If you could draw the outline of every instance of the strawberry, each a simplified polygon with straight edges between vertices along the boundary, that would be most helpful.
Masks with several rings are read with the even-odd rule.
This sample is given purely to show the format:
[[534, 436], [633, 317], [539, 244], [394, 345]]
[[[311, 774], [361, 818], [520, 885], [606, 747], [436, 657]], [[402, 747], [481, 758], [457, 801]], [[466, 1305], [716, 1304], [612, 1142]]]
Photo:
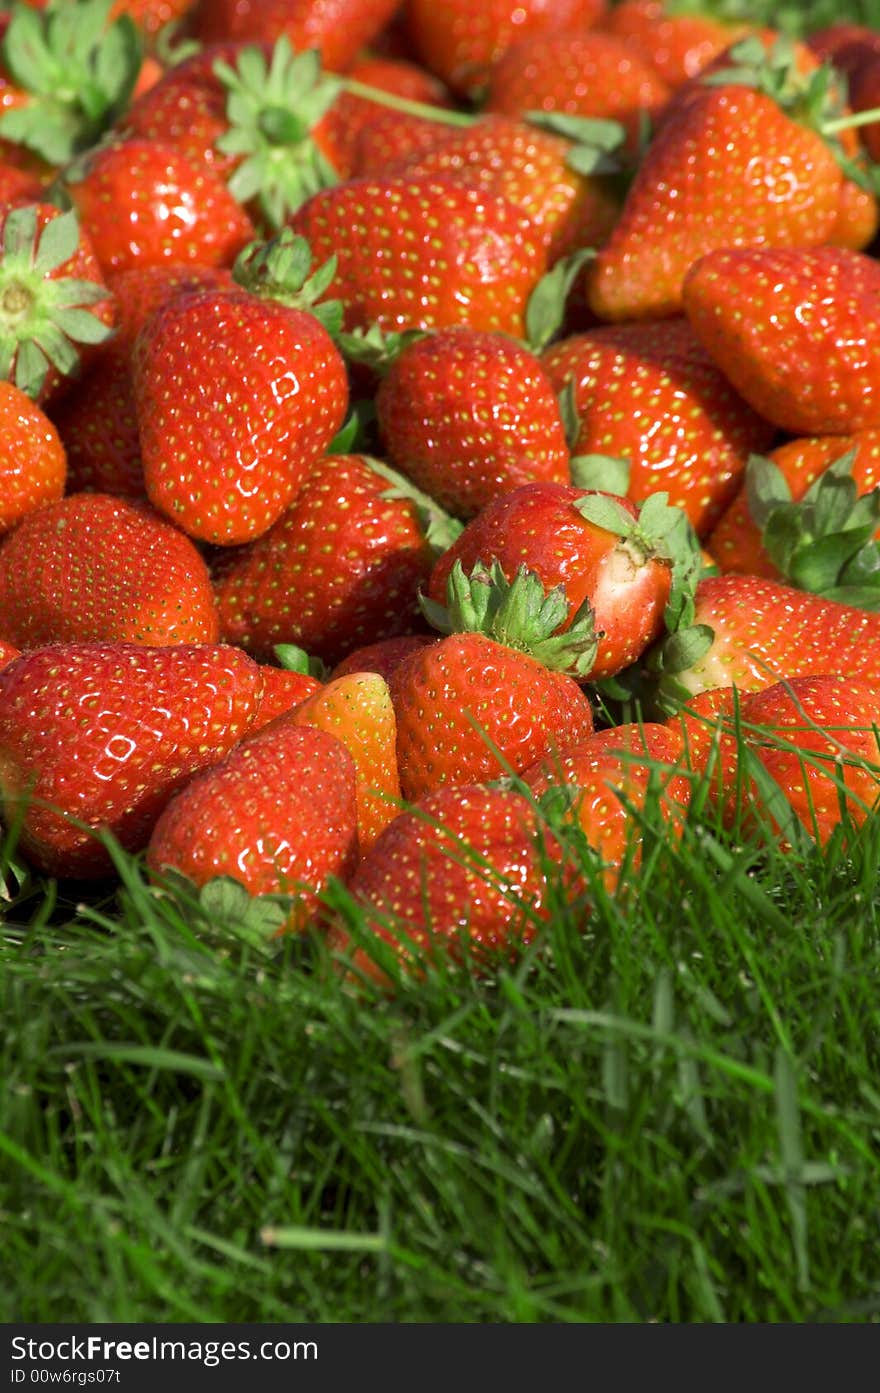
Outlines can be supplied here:
[[342, 424], [348, 400], [344, 363], [319, 315], [332, 319], [332, 307], [317, 308], [315, 302], [326, 283], [326, 274], [309, 277], [311, 258], [302, 241], [287, 233], [264, 245], [252, 244], [235, 265], [236, 287], [206, 289], [174, 297], [159, 308], [139, 333], [133, 358], [133, 384], [147, 493], [152, 503], [192, 537], [224, 545], [248, 541], [266, 532], [291, 503], [308, 473]]
[[863, 586], [872, 584], [880, 493], [880, 431], [866, 431], [855, 435], [810, 437], [785, 442], [765, 459], [757, 455], [749, 462], [745, 484], [709, 537], [708, 544], [723, 571], [788, 580], [792, 584], [840, 599], [847, 597], [838, 591], [838, 583], [856, 575]]
[[62, 497], [67, 473], [65, 450], [57, 430], [45, 412], [23, 391], [11, 382], [0, 381], [0, 537], [29, 513]]
[[555, 343], [541, 357], [556, 391], [569, 393], [574, 425], [572, 449], [575, 455], [605, 455], [630, 461], [628, 496], [638, 503], [660, 489], [667, 492], [670, 502], [682, 508], [701, 537], [707, 532], [735, 493], [750, 452], [768, 449], [775, 432], [735, 392], [683, 318], [658, 323], [603, 326]]
[[391, 462], [441, 505], [459, 517], [470, 516], [510, 489], [535, 480], [567, 481], [569, 456], [559, 405], [550, 380], [536, 356], [506, 335], [459, 326], [440, 330], [405, 345], [389, 367], [376, 396], [377, 421], [382, 442]]
[[194, 7], [195, 0], [113, 0], [109, 14], [111, 20], [123, 15], [128, 15], [144, 33], [152, 37], [157, 36], [166, 26], [182, 22]]
[[350, 157], [349, 177], [374, 176], [378, 177], [398, 173], [411, 160], [415, 160], [449, 138], [449, 126], [423, 115], [407, 114], [386, 107], [378, 109], [367, 125], [361, 127], [354, 138]]
[[702, 344], [742, 396], [763, 416], [781, 428], [797, 435], [844, 434], [880, 426], [880, 267], [872, 258], [841, 248], [824, 247], [811, 249], [746, 247], [715, 251], [700, 259], [687, 274], [683, 296], [687, 316]]
[[114, 865], [109, 852], [94, 834], [106, 828], [131, 852], [143, 848], [165, 803], [193, 774], [222, 758], [246, 732], [258, 709], [262, 685], [261, 668], [240, 651], [213, 645], [154, 647], [136, 645], [71, 643], [50, 645], [22, 655], [0, 673], [0, 807], [6, 826], [21, 826], [19, 848], [32, 865], [52, 875], [91, 879], [108, 875]]
[[718, 247], [815, 247], [828, 240], [838, 215], [843, 175], [836, 155], [820, 134], [790, 118], [770, 96], [750, 86], [705, 85], [663, 121], [633, 179], [618, 223], [588, 272], [589, 304], [600, 319], [654, 318], [681, 312], [683, 278], [697, 259]]
[[328, 456], [312, 467], [293, 504], [261, 539], [220, 559], [215, 570], [215, 590], [224, 638], [262, 656], [269, 656], [277, 643], [293, 643], [329, 663], [342, 659], [353, 647], [408, 630], [417, 621], [417, 590], [427, 578], [433, 556], [416, 505], [400, 493], [380, 463], [359, 455]]
[[710, 13], [690, 12], [676, 12], [662, 0], [618, 0], [599, 24], [601, 28], [616, 36], [644, 61], [650, 62], [660, 77], [671, 87], [676, 87], [704, 70], [712, 59], [729, 47], [731, 43], [748, 31], [749, 26], [724, 22]]
[[[541, 825], [536, 810], [520, 792], [476, 784], [435, 790], [392, 821], [361, 862], [348, 889], [365, 920], [366, 934], [350, 935], [340, 916], [331, 924], [327, 945], [352, 972], [387, 988], [393, 986], [394, 958], [405, 971], [418, 971], [422, 962], [459, 961], [468, 954], [479, 971], [487, 971], [495, 961], [514, 958], [552, 916], [547, 871], [562, 860], [562, 848]], [[577, 888], [571, 876], [566, 891], [573, 898]], [[388, 944], [392, 961], [375, 949]]]
[[492, 70], [513, 43], [565, 29], [585, 29], [599, 21], [607, 8], [606, 0], [487, 0], [477, 9], [465, 0], [446, 0], [441, 4], [426, 0], [407, 0], [405, 15], [408, 30], [414, 45], [426, 67], [456, 91], [471, 97], [479, 95], [486, 85]]
[[283, 927], [288, 931], [305, 930], [319, 908], [318, 896], [332, 875], [345, 881], [353, 871], [357, 856], [355, 770], [352, 758], [340, 741], [321, 729], [297, 727], [282, 718], [248, 738], [221, 761], [192, 779], [165, 807], [152, 832], [146, 856], [148, 869], [159, 881], [171, 869], [200, 887], [222, 875], [236, 880], [252, 894], [282, 893], [294, 899]]
[[41, 404], [54, 400], [111, 332], [116, 312], [89, 239], [72, 212], [62, 213], [51, 204], [40, 203], [0, 208], [0, 380], [9, 380]]
[[[430, 143], [444, 135], [447, 129], [421, 117], [411, 118], [376, 101], [343, 89], [329, 108], [321, 127], [321, 134], [329, 149], [329, 158], [340, 179], [367, 172], [361, 161], [361, 136], [368, 136], [375, 122], [390, 118], [391, 128], [413, 125], [417, 130], [423, 126], [431, 133]], [[414, 63], [378, 57], [362, 57], [350, 68], [348, 77], [356, 82], [410, 102], [446, 109], [450, 106], [450, 98], [443, 84]], [[394, 158], [411, 152], [398, 144]]]
[[379, 179], [355, 179], [313, 195], [292, 217], [291, 226], [307, 239], [317, 259], [336, 255], [338, 267], [329, 291], [344, 303], [346, 330], [378, 324], [383, 329], [439, 328], [457, 324], [524, 337], [527, 300], [544, 271], [546, 255], [541, 237], [528, 219], [508, 199], [461, 184], [451, 176], [402, 176]]
[[356, 778], [358, 844], [362, 855], [368, 850], [385, 827], [400, 811], [400, 789], [396, 753], [396, 719], [388, 685], [379, 674], [371, 672], [354, 672], [329, 681], [301, 703], [287, 718], [292, 724], [313, 726], [326, 731], [340, 740], [354, 759]]
[[[702, 728], [714, 728], [719, 774], [711, 794], [721, 809], [726, 824], [752, 834], [769, 821], [775, 835], [788, 847], [797, 835], [796, 823], [821, 845], [826, 844], [845, 818], [858, 827], [880, 798], [880, 710], [875, 685], [854, 678], [825, 675], [795, 677], [773, 684], [760, 691], [737, 695], [729, 687], [716, 693], [714, 718]], [[700, 724], [700, 714], [682, 713], [690, 730]]]
[[669, 99], [670, 91], [651, 63], [644, 60], [633, 46], [598, 28], [545, 33], [513, 44], [493, 68], [489, 80], [486, 110], [521, 118], [532, 112], [560, 112], [568, 115], [621, 122], [626, 134], [626, 150], [633, 155], [638, 149], [644, 117], [654, 121]]
[[605, 884], [611, 892], [617, 888], [623, 866], [640, 864], [644, 829], [639, 818], [659, 814], [665, 837], [680, 836], [692, 784], [680, 768], [684, 750], [683, 740], [675, 731], [658, 723], [620, 726], [597, 733], [579, 744], [567, 746], [554, 757], [546, 758], [522, 772], [521, 778], [536, 797], [543, 799], [550, 789], [569, 788], [574, 796], [565, 818], [578, 826], [603, 863]]
[[251, 730], [261, 729], [280, 716], [291, 712], [322, 688], [322, 682], [308, 671], [307, 664], [291, 669], [261, 663], [262, 689], [259, 709], [251, 725]]
[[12, 644], [0, 638], [0, 669], [6, 667], [16, 658], [20, 656], [20, 651]]
[[201, 0], [196, 16], [195, 34], [204, 44], [232, 39], [272, 43], [284, 34], [296, 51], [317, 49], [326, 68], [341, 72], [352, 64], [359, 51], [378, 35], [397, 7], [400, 0]]
[[720, 575], [700, 580], [696, 590], [694, 620], [663, 641], [650, 657], [648, 666], [658, 681], [659, 704], [672, 711], [689, 698], [708, 689], [734, 685], [745, 691], [760, 690], [783, 678], [833, 674], [877, 684], [880, 679], [880, 615], [801, 591], [776, 581], [745, 575]]
[[[98, 260], [104, 271], [120, 271], [132, 267], [184, 261], [208, 265], [228, 265], [255, 234], [253, 224], [242, 207], [211, 168], [193, 164], [174, 147], [134, 138], [98, 146], [65, 172], [65, 187], [93, 243]], [[115, 210], [112, 218], [107, 216], [107, 208]]]
[[880, 207], [874, 193], [851, 178], [845, 178], [841, 186], [841, 195], [837, 218], [827, 240], [829, 245], [843, 247], [853, 251], [862, 251], [872, 243], [880, 227]]
[[6, 162], [0, 162], [0, 205], [39, 202], [45, 191], [45, 187], [41, 179], [33, 173]]
[[565, 634], [557, 633], [569, 612], [561, 587], [547, 594], [536, 575], [523, 571], [509, 584], [497, 566], [477, 570], [468, 578], [459, 564], [450, 572], [446, 611], [425, 600], [427, 616], [448, 635], [409, 656], [394, 670], [389, 680], [398, 725], [397, 748], [401, 788], [405, 799], [414, 800], [445, 784], [463, 784], [521, 770], [554, 748], [587, 737], [593, 730], [591, 705], [572, 674], [587, 674], [597, 651], [590, 611], [575, 617]]
[[190, 540], [152, 510], [101, 494], [75, 494], [30, 513], [0, 545], [0, 606], [4, 634], [19, 647], [30, 648], [54, 642], [117, 642], [155, 645], [215, 643], [219, 627], [207, 565]]
[[85, 490], [112, 493], [122, 497], [145, 498], [140, 442], [131, 377], [131, 357], [137, 333], [152, 313], [174, 295], [193, 289], [233, 285], [231, 273], [224, 268], [175, 263], [161, 263], [109, 274], [106, 279], [119, 316], [116, 332], [86, 372], [79, 392], [66, 394], [53, 411], [53, 418], [68, 454], [68, 488], [70, 492]]
[[545, 590], [562, 587], [571, 616], [590, 606], [599, 646], [592, 667], [583, 675], [594, 681], [610, 676], [636, 660], [663, 631], [664, 611], [678, 614], [694, 584], [699, 561], [696, 543], [680, 510], [668, 507], [663, 494], [645, 502], [640, 510], [624, 498], [559, 483], [534, 483], [517, 488], [487, 506], [438, 560], [432, 572], [428, 592], [431, 599], [441, 604], [453, 568], [459, 564], [467, 574], [481, 564], [496, 563], [510, 582], [522, 566], [536, 574]]
[[363, 645], [354, 649], [332, 669], [331, 678], [366, 672], [376, 673], [388, 681], [393, 671], [410, 654], [436, 641], [436, 633], [414, 633], [379, 640], [372, 644]]

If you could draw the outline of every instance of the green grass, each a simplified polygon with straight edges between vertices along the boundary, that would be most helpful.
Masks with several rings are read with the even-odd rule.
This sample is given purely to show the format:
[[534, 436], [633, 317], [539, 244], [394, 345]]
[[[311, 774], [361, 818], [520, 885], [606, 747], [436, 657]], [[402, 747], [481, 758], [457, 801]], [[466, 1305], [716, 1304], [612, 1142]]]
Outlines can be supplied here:
[[624, 897], [610, 898], [595, 880], [595, 908], [563, 910], [521, 961], [487, 981], [465, 969], [436, 972], [386, 997], [343, 985], [317, 941], [265, 940], [251, 923], [222, 922], [222, 909], [150, 890], [137, 862], [121, 857], [122, 886], [76, 909], [61, 889], [6, 872], [10, 888], [0, 970], [4, 1027], [0, 1145], [0, 1204], [4, 1232], [0, 1319], [195, 1321], [866, 1321], [880, 1316], [880, 1097], [878, 1035], [880, 818], [873, 817], [851, 850], [796, 858], [739, 844], [692, 819], [680, 851], [658, 839]]

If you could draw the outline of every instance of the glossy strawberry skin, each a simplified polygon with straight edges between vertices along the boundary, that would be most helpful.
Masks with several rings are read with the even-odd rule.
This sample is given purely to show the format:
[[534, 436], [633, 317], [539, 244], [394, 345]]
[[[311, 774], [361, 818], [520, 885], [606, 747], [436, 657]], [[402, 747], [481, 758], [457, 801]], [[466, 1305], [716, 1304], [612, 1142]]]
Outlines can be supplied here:
[[202, 0], [196, 16], [196, 34], [202, 42], [209, 43], [227, 40], [274, 43], [282, 34], [287, 35], [295, 51], [318, 48], [324, 67], [340, 72], [350, 67], [361, 48], [377, 36], [397, 8], [398, 0]]
[[706, 69], [713, 59], [744, 33], [748, 26], [724, 23], [709, 14], [669, 13], [661, 0], [620, 0], [601, 21], [601, 27], [633, 47], [671, 87], [675, 88]]
[[62, 442], [54, 423], [28, 395], [12, 383], [0, 381], [0, 537], [33, 510], [62, 497], [67, 477], [67, 456]]
[[189, 539], [150, 509], [102, 494], [70, 495], [27, 516], [0, 547], [0, 610], [5, 634], [22, 649], [57, 642], [116, 642], [154, 645], [216, 643], [219, 626], [207, 564]]
[[342, 424], [348, 400], [344, 362], [326, 330], [312, 314], [238, 290], [218, 290], [179, 296], [161, 307], [138, 337], [133, 358], [133, 382], [147, 494], [154, 505], [193, 537], [224, 545], [250, 541], [266, 532], [290, 504], [308, 473]]
[[0, 796], [5, 822], [14, 824], [23, 811], [19, 848], [33, 866], [55, 876], [94, 879], [111, 874], [113, 862], [93, 833], [106, 827], [129, 852], [144, 848], [157, 819], [170, 796], [196, 772], [223, 757], [247, 731], [259, 707], [262, 680], [260, 667], [240, 651], [216, 645], [144, 647], [133, 644], [54, 644], [24, 654], [0, 672]]
[[589, 303], [597, 317], [607, 320], [654, 318], [681, 313], [683, 279], [695, 261], [718, 247], [815, 247], [827, 241], [839, 214], [842, 173], [833, 153], [819, 135], [789, 119], [768, 96], [745, 86], [708, 86], [664, 120], [634, 178], [618, 222], [589, 271]]
[[254, 235], [254, 224], [217, 175], [207, 167], [195, 165], [174, 147], [134, 138], [94, 149], [66, 187], [91, 238], [99, 261], [105, 271], [119, 271], [138, 266], [185, 261], [208, 265], [229, 265]]
[[322, 730], [295, 726], [282, 718], [244, 741], [223, 760], [194, 778], [165, 808], [152, 833], [146, 857], [149, 870], [158, 877], [172, 869], [200, 887], [220, 875], [240, 882], [252, 895], [279, 893], [295, 897], [285, 928], [289, 931], [303, 930], [316, 915], [319, 894], [331, 875], [344, 880], [352, 874], [357, 858], [357, 829], [354, 762], [340, 740]]
[[[349, 888], [365, 915], [368, 930], [393, 948], [404, 968], [412, 968], [414, 953], [430, 959], [460, 960], [467, 948], [479, 970], [500, 957], [511, 959], [532, 940], [551, 914], [546, 867], [563, 859], [559, 845], [539, 823], [535, 810], [521, 794], [477, 784], [436, 790], [393, 820], [358, 867]], [[390, 977], [365, 947], [355, 947], [343, 926], [335, 922], [327, 936], [330, 949], [350, 961], [353, 972], [390, 987]]]
[[[586, 600], [593, 607], [596, 633], [601, 635], [596, 660], [590, 671], [591, 681], [607, 677], [636, 660], [662, 631], [664, 609], [669, 597], [671, 574], [668, 564], [638, 555], [631, 544], [587, 520], [574, 505], [594, 492], [566, 484], [536, 483], [518, 488], [486, 507], [435, 564], [431, 574], [428, 595], [439, 603], [444, 603], [448, 577], [457, 560], [469, 575], [478, 562], [498, 561], [510, 581], [523, 564], [538, 575], [546, 591], [563, 585], [571, 617]], [[636, 507], [621, 498], [618, 502], [636, 518]]]
[[840, 434], [880, 427], [880, 267], [874, 259], [842, 248], [823, 247], [811, 249], [743, 248], [716, 251], [700, 259], [687, 274], [684, 293], [686, 314], [702, 344], [748, 402], [775, 425], [796, 435]]
[[20, 656], [20, 650], [10, 643], [0, 638], [0, 669], [6, 667], [16, 658]]
[[442, 785], [474, 782], [521, 770], [554, 748], [590, 735], [594, 725], [588, 699], [572, 677], [549, 670], [534, 658], [476, 633], [451, 635], [405, 659], [388, 679], [398, 723], [398, 763], [403, 797], [414, 801]]
[[327, 294], [344, 302], [346, 329], [379, 325], [382, 329], [439, 328], [457, 324], [524, 337], [527, 298], [545, 269], [546, 254], [538, 232], [520, 210], [501, 196], [485, 194], [448, 176], [355, 179], [313, 195], [292, 217], [289, 224], [308, 241], [317, 264], [336, 254], [338, 271]]
[[659, 490], [667, 491], [670, 501], [683, 509], [700, 536], [708, 531], [734, 495], [750, 453], [768, 449], [776, 432], [737, 394], [683, 318], [658, 323], [603, 326], [558, 342], [542, 354], [542, 361], [557, 392], [571, 382], [581, 429], [571, 448], [574, 455], [596, 453], [630, 460], [631, 470], [628, 496], [636, 502]]
[[520, 485], [536, 480], [567, 481], [569, 454], [557, 398], [550, 380], [536, 356], [506, 336], [459, 327], [439, 331], [404, 347], [383, 378], [375, 400], [379, 430], [390, 461], [447, 510], [460, 517], [472, 516], [494, 499]]
[[385, 497], [390, 486], [362, 456], [328, 456], [312, 468], [293, 504], [270, 531], [247, 548], [221, 558], [215, 571], [215, 590], [224, 638], [260, 655], [269, 657], [276, 643], [294, 643], [328, 663], [339, 661], [353, 648], [406, 630], [418, 621], [417, 591], [427, 578], [431, 563], [425, 535], [411, 502]]

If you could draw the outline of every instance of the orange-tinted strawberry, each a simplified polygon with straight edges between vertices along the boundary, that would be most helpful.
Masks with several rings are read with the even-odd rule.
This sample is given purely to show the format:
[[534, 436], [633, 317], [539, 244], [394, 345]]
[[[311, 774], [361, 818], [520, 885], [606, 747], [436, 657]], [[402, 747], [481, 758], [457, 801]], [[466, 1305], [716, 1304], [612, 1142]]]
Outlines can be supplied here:
[[592, 667], [596, 646], [591, 613], [579, 615], [564, 634], [558, 633], [569, 611], [561, 587], [547, 594], [537, 577], [524, 571], [508, 584], [497, 566], [477, 571], [467, 578], [460, 564], [452, 569], [447, 592], [447, 611], [429, 605], [430, 617], [448, 636], [414, 653], [397, 667], [388, 679], [398, 723], [398, 763], [403, 796], [414, 800], [445, 784], [463, 784], [522, 770], [547, 752], [593, 733], [591, 705], [572, 674], [583, 675]]
[[683, 509], [700, 535], [705, 535], [735, 493], [750, 452], [767, 450], [776, 432], [746, 404], [700, 344], [692, 328], [682, 318], [659, 323], [604, 326], [556, 343], [541, 358], [557, 391], [570, 390], [578, 429], [571, 446], [574, 456], [596, 454], [625, 459], [630, 463], [628, 497], [638, 502], [661, 489], [669, 494], [669, 501]]
[[168, 25], [181, 22], [194, 7], [195, 0], [113, 0], [108, 16], [112, 20], [126, 14], [149, 36], [155, 36]]
[[387, 681], [397, 666], [412, 653], [436, 641], [436, 633], [414, 633], [385, 639], [353, 649], [343, 660], [336, 664], [331, 673], [331, 677], [338, 677], [354, 673], [368, 672], [377, 673]]
[[223, 637], [261, 656], [269, 656], [277, 643], [292, 643], [332, 664], [356, 646], [411, 629], [418, 615], [417, 593], [429, 573], [432, 554], [415, 504], [397, 493], [381, 465], [363, 456], [327, 456], [311, 469], [293, 504], [267, 533], [251, 545], [221, 558], [215, 572], [215, 587]]
[[42, 409], [23, 391], [10, 382], [0, 380], [0, 537], [34, 509], [62, 498], [67, 470], [65, 450], [56, 428]]
[[164, 302], [138, 335], [133, 361], [133, 382], [147, 494], [154, 505], [193, 537], [224, 545], [248, 541], [268, 531], [294, 499], [314, 462], [320, 457], [343, 422], [348, 397], [344, 363], [313, 303], [322, 283], [309, 276], [311, 258], [300, 240], [287, 233], [267, 244], [252, 247], [236, 266], [236, 287], [196, 290]]
[[102, 494], [74, 494], [29, 513], [0, 546], [0, 609], [4, 634], [21, 649], [57, 642], [117, 642], [155, 645], [209, 643], [217, 641], [219, 625], [206, 563], [188, 538], [150, 509]]
[[709, 13], [674, 12], [660, 0], [619, 0], [600, 23], [600, 27], [629, 45], [645, 61], [649, 62], [668, 85], [674, 88], [701, 72], [719, 54], [750, 28], [746, 25], [727, 23]]
[[294, 669], [261, 663], [262, 689], [259, 709], [251, 726], [252, 730], [260, 729], [280, 716], [288, 714], [321, 689], [323, 683], [306, 670]]
[[502, 197], [461, 184], [451, 176], [409, 177], [403, 175], [381, 179], [355, 179], [313, 195], [291, 219], [291, 226], [306, 238], [319, 262], [335, 254], [338, 267], [329, 291], [344, 304], [346, 330], [378, 324], [382, 329], [438, 328], [458, 324], [524, 337], [526, 302], [545, 268], [546, 254], [540, 235], [520, 209]]
[[157, 878], [172, 869], [200, 887], [221, 875], [234, 879], [254, 895], [272, 893], [292, 896], [292, 904], [283, 928], [291, 932], [307, 928], [319, 906], [318, 896], [332, 875], [344, 880], [352, 873], [357, 857], [357, 824], [354, 763], [343, 743], [323, 730], [293, 725], [282, 718], [247, 739], [221, 762], [199, 774], [168, 803], [153, 830], [147, 850], [147, 866]]
[[391, 462], [441, 505], [460, 518], [473, 515], [492, 500], [526, 482], [540, 480], [567, 481], [569, 454], [559, 406], [551, 381], [536, 356], [505, 334], [456, 327], [440, 330], [405, 345], [388, 368], [375, 399], [380, 436]]
[[378, 34], [397, 8], [399, 0], [201, 0], [196, 14], [195, 31], [198, 38], [206, 43], [232, 40], [273, 43], [283, 35], [297, 51], [318, 49], [324, 66], [336, 71], [345, 70], [351, 65], [360, 50]]
[[880, 266], [873, 258], [841, 248], [823, 247], [809, 249], [732, 247], [703, 256], [688, 273], [683, 294], [687, 316], [700, 341], [730, 381], [754, 409], [781, 428], [797, 435], [842, 434], [880, 426]]
[[52, 875], [91, 878], [109, 875], [114, 863], [95, 833], [106, 828], [131, 852], [145, 847], [157, 818], [172, 794], [197, 772], [222, 758], [245, 734], [258, 709], [262, 684], [261, 668], [240, 651], [215, 645], [146, 647], [136, 644], [53, 644], [24, 654], [0, 673], [0, 809], [7, 826], [21, 819], [20, 850], [33, 865]]
[[[365, 921], [364, 943], [354, 939], [339, 920], [331, 925], [327, 944], [353, 972], [389, 988], [393, 981], [371, 939], [390, 948], [403, 970], [419, 970], [419, 961], [459, 961], [468, 954], [481, 970], [500, 960], [512, 960], [535, 936], [552, 915], [547, 869], [562, 862], [562, 848], [541, 823], [533, 806], [520, 793], [479, 784], [435, 790], [392, 821], [359, 866], [349, 885]], [[568, 878], [567, 890], [573, 897], [577, 888], [574, 876]]]

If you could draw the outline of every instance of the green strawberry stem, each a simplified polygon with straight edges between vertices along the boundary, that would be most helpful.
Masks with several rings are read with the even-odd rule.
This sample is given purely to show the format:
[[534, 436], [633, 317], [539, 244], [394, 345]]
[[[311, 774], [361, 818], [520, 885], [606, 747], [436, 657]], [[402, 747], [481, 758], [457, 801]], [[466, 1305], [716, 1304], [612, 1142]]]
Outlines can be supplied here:
[[409, 99], [348, 77], [336, 79], [339, 89], [404, 114], [454, 127], [465, 128], [472, 126], [480, 119], [479, 114], [466, 113]]
[[337, 335], [342, 329], [343, 309], [341, 302], [321, 300], [335, 277], [337, 261], [333, 255], [316, 270], [312, 271], [313, 258], [308, 242], [289, 228], [284, 228], [274, 237], [264, 242], [254, 241], [243, 249], [233, 266], [233, 277], [237, 284], [252, 294], [312, 313], [333, 336]]
[[588, 675], [595, 661], [597, 642], [592, 606], [587, 601], [577, 610], [568, 629], [559, 632], [569, 615], [569, 605], [562, 585], [546, 591], [538, 575], [522, 565], [513, 580], [509, 582], [497, 560], [488, 567], [479, 562], [468, 577], [459, 561], [455, 562], [447, 581], [447, 603], [445, 608], [424, 596], [420, 597], [421, 608], [428, 621], [442, 633], [480, 633], [500, 644], [532, 656], [549, 668], [580, 678]]
[[832, 135], [844, 130], [857, 128], [880, 121], [880, 107], [852, 113], [824, 123], [821, 128], [822, 133], [826, 135]]
[[75, 213], [70, 211], [48, 221], [38, 233], [38, 212], [35, 204], [13, 208], [6, 217], [0, 261], [0, 380], [10, 380], [34, 399], [40, 395], [51, 366], [64, 376], [70, 376], [78, 367], [80, 355], [76, 344], [99, 344], [113, 332], [89, 307], [109, 299], [109, 292], [104, 285], [68, 277], [53, 277], [53, 272], [75, 255], [79, 241], [79, 224]]
[[464, 529], [464, 524], [447, 512], [430, 496], [419, 488], [411, 481], [382, 461], [369, 456], [366, 461], [372, 471], [388, 482], [390, 487], [381, 495], [388, 500], [403, 499], [413, 504], [417, 513], [428, 544], [436, 559], [452, 546]]
[[95, 144], [127, 107], [143, 61], [141, 34], [129, 14], [108, 22], [111, 0], [52, 0], [42, 12], [22, 3], [15, 4], [0, 50], [3, 66], [13, 83], [27, 94], [28, 101], [0, 115], [0, 137], [33, 151], [50, 164], [59, 166]]

